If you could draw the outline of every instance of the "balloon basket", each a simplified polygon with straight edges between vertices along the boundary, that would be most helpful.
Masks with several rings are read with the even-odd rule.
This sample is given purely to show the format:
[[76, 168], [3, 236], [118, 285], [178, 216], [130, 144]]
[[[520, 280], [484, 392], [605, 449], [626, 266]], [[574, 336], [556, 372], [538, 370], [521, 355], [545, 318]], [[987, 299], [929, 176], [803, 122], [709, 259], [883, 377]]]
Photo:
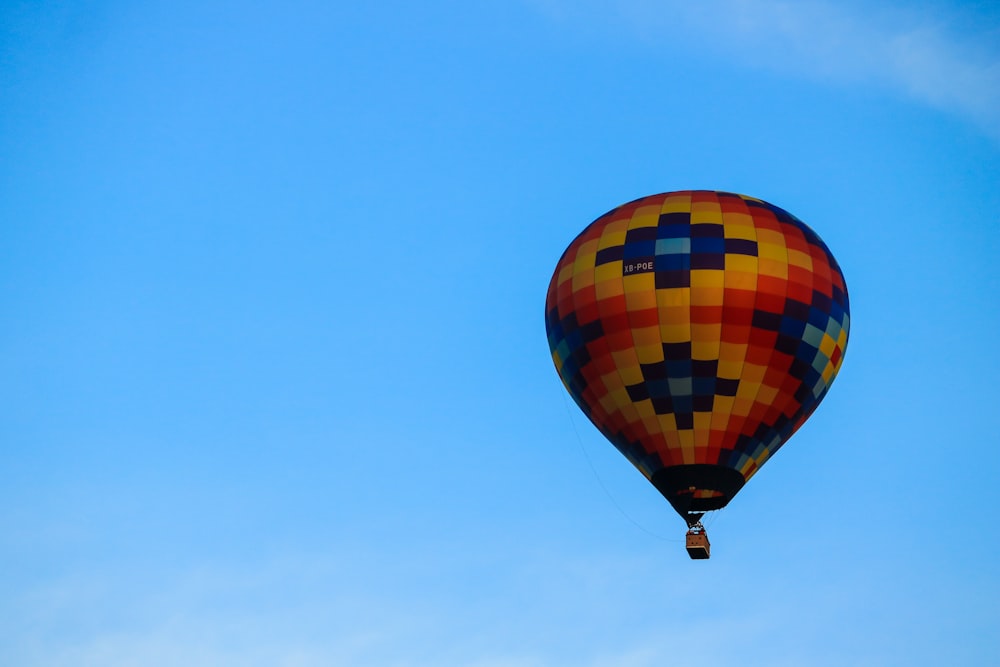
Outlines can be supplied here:
[[686, 549], [691, 559], [709, 559], [710, 555], [710, 544], [704, 527], [699, 521], [686, 532]]

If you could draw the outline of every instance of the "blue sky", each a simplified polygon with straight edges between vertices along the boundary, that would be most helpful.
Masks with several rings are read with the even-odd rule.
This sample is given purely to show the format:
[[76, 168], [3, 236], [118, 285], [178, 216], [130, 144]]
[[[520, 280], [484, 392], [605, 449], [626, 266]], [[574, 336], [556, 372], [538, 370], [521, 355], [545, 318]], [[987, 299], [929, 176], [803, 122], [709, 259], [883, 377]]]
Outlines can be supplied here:
[[[141, 665], [429, 667], [640, 667], [677, 664], [798, 666], [988, 664], [999, 654], [1000, 530], [995, 464], [1000, 278], [1000, 14], [992, 3], [839, 3], [718, 0], [698, 4], [628, 0], [439, 2], [420, 3], [224, 2], [7, 2], [0, 9], [0, 625], [0, 664], [28, 667]], [[814, 417], [710, 524], [713, 559], [690, 562], [682, 546], [683, 525], [660, 495], [577, 413], [551, 366], [542, 319], [546, 284], [563, 248], [594, 217], [639, 195], [686, 188], [725, 189], [759, 197], [791, 211], [819, 232], [841, 263], [851, 292], [852, 336], [842, 373]]]

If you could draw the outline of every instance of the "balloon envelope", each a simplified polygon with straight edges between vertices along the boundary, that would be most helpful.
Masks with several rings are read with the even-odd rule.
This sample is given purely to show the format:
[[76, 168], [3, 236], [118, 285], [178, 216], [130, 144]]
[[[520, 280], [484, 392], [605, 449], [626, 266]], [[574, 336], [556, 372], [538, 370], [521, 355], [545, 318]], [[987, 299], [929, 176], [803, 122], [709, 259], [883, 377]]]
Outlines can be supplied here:
[[569, 393], [595, 426], [628, 458], [690, 524], [704, 512], [723, 507], [818, 407], [842, 365], [849, 334], [849, 305], [844, 276], [828, 248], [813, 230], [785, 210], [749, 196], [713, 191], [684, 191], [652, 195], [621, 206], [598, 218], [571, 243], [557, 264], [546, 297], [546, 328], [555, 367]]

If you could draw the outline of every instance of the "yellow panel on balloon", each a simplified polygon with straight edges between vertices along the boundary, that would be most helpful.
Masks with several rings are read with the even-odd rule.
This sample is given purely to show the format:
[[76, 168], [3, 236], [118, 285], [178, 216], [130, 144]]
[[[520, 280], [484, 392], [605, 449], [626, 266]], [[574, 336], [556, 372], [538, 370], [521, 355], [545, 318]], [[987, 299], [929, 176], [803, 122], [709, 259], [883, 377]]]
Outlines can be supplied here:
[[671, 194], [666, 197], [661, 205], [660, 209], [661, 213], [683, 212], [684, 213], [689, 212], [691, 208], [691, 196], [686, 194]]

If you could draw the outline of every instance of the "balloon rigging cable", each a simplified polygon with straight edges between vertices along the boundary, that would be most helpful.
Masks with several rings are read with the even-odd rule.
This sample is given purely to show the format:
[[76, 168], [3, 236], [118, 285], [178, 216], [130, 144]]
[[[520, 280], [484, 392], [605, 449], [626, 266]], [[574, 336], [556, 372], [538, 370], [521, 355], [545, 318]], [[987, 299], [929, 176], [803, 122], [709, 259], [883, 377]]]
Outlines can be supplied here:
[[579, 446], [596, 480], [608, 498], [621, 515], [639, 529], [654, 538], [668, 542], [681, 542], [685, 541], [673, 538], [669, 538], [654, 532], [642, 525], [637, 521], [618, 503], [616, 499], [604, 483], [597, 469], [587, 451], [573, 418], [573, 413], [569, 405], [566, 392], [561, 392], [568, 417]]

